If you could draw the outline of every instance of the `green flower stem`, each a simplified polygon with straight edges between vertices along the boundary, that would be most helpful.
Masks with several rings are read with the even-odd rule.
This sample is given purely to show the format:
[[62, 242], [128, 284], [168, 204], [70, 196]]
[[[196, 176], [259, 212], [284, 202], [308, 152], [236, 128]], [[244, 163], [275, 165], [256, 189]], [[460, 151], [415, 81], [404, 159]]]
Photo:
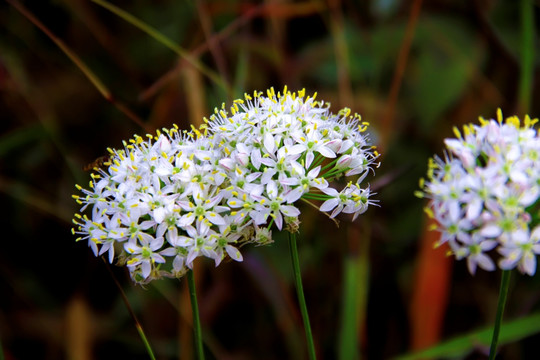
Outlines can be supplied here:
[[151, 360], [156, 360], [155, 356], [154, 355], [150, 344], [143, 330], [141, 325], [137, 321], [136, 326], [137, 332], [138, 332], [143, 342], [146, 349]]
[[313, 200], [319, 200], [324, 201], [329, 199], [332, 198], [331, 196], [324, 194], [308, 193], [306, 193], [302, 195], [302, 198]]
[[105, 264], [106, 268], [118, 289], [122, 299], [130, 315], [134, 321], [137, 330], [143, 342], [146, 349], [151, 360], [155, 360], [156, 359], [150, 344], [138, 319], [133, 309], [130, 304], [129, 300], [122, 287], [118, 280], [112, 271], [108, 263], [103, 256], [101, 258]]
[[334, 167], [329, 171], [322, 176], [326, 179], [331, 179], [338, 178], [343, 174], [351, 168], [340, 168]]
[[299, 304], [304, 325], [309, 356], [309, 360], [315, 360], [316, 356], [309, 318], [304, 295], [301, 274], [300, 270], [298, 253], [296, 241], [296, 234], [291, 232], [289, 235], [289, 240], [295, 283]]
[[338, 160], [338, 158], [336, 158], [330, 162], [323, 167], [321, 168], [321, 172], [326, 170], [332, 167], [334, 167]]
[[318, 166], [326, 159], [325, 157], [318, 154], [315, 159], [311, 165], [309, 169], [310, 170]]
[[204, 354], [203, 347], [201, 326], [200, 322], [196, 291], [195, 282], [193, 272], [193, 270], [189, 270], [187, 273], [188, 285], [189, 289], [193, 320], [193, 325], [197, 357], [200, 360], [204, 360]]
[[489, 360], [494, 360], [495, 358], [500, 329], [501, 324], [505, 305], [509, 287], [510, 278], [511, 270], [504, 270], [502, 273], [502, 277], [501, 282], [495, 322], [491, 344], [489, 358]]

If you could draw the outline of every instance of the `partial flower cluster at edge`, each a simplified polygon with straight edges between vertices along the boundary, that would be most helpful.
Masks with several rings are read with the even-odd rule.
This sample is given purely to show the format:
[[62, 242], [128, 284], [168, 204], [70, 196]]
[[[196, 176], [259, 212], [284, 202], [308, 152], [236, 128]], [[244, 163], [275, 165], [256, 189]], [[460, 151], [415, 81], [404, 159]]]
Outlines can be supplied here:
[[478, 267], [491, 272], [497, 267], [494, 259], [500, 268], [506, 270], [516, 268], [522, 273], [533, 275], [536, 271], [536, 257], [540, 252], [539, 200], [540, 192], [540, 140], [537, 132], [533, 127], [538, 120], [526, 116], [523, 123], [515, 116], [504, 119], [499, 109], [497, 120], [480, 118], [480, 125], [469, 124], [463, 127], [463, 134], [455, 128], [456, 138], [445, 140], [446, 150], [443, 159], [436, 156], [429, 160], [428, 181], [421, 180], [422, 192], [418, 192], [417, 196], [429, 198], [429, 203], [426, 212], [438, 222], [437, 228], [441, 233], [441, 238], [437, 245], [448, 243], [451, 252], [458, 260], [466, 258], [469, 271], [474, 274]]
[[[73, 195], [81, 207], [80, 213], [75, 214], [73, 233], [79, 235], [78, 240], [86, 240], [96, 256], [106, 255], [111, 263], [116, 257], [121, 265], [126, 265], [134, 281], [144, 283], [163, 277], [181, 277], [191, 268], [196, 257], [204, 256], [214, 260], [217, 267], [226, 256], [242, 262], [239, 248], [248, 243], [263, 245], [271, 243], [273, 228], [297, 232], [300, 212], [296, 202], [301, 200], [334, 217], [341, 213], [353, 214], [353, 219], [367, 210], [368, 206], [376, 203], [369, 186], [361, 186], [363, 179], [378, 166], [378, 155], [365, 134], [368, 125], [346, 108], [335, 114], [329, 112], [329, 104], [315, 100], [316, 96], [305, 97], [305, 91], [289, 92], [285, 87], [283, 94], [268, 90], [265, 97], [261, 91], [234, 101], [229, 110], [217, 109], [201, 128], [181, 132], [177, 127], [145, 137], [136, 136], [127, 142], [121, 150], [109, 149], [109, 159], [104, 168], [95, 168], [88, 189], [77, 186], [82, 195]], [[333, 187], [331, 182], [341, 178], [349, 181], [341, 190]]]

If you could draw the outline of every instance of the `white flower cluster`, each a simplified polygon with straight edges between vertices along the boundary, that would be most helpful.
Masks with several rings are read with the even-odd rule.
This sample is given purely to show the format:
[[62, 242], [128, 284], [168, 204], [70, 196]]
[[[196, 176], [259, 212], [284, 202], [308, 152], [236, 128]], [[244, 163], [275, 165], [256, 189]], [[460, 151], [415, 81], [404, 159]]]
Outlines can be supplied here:
[[464, 136], [455, 128], [457, 138], [444, 140], [449, 151], [444, 160], [437, 157], [429, 161], [428, 182], [421, 181], [422, 194], [431, 200], [426, 210], [438, 223], [442, 235], [439, 244], [448, 243], [452, 252], [458, 260], [466, 257], [469, 270], [473, 275], [478, 267], [490, 271], [496, 268], [490, 252], [495, 249], [501, 256], [498, 262], [499, 267], [506, 270], [516, 268], [522, 273], [533, 275], [536, 270], [536, 254], [540, 254], [540, 227], [538, 223], [540, 187], [540, 140], [533, 126], [538, 119], [531, 120], [527, 115], [522, 126], [518, 117], [510, 117], [504, 120], [499, 109], [497, 121], [480, 119], [480, 126], [472, 124], [464, 127]]
[[[134, 281], [143, 283], [162, 277], [181, 277], [199, 256], [211, 257], [217, 266], [227, 255], [237, 261], [243, 260], [238, 248], [247, 243], [267, 244], [272, 242], [272, 226], [294, 232], [298, 230], [300, 210], [294, 204], [301, 199], [309, 203], [313, 200], [322, 201], [320, 209], [334, 217], [341, 212], [353, 214], [355, 218], [373, 204], [369, 187], [362, 188], [359, 184], [376, 165], [378, 155], [364, 134], [368, 124], [360, 121], [360, 116], [349, 117], [349, 109], [344, 109], [337, 115], [330, 113], [327, 104], [315, 101], [315, 96], [305, 98], [304, 90], [293, 94], [285, 88], [282, 94], [269, 90], [266, 96], [257, 92], [233, 103], [230, 116], [223, 106], [198, 130], [180, 132], [176, 127], [145, 138], [136, 136], [125, 144], [123, 150], [110, 150], [110, 159], [106, 169], [96, 168], [97, 174], [93, 174], [89, 190], [77, 186], [84, 196], [73, 196], [81, 206], [81, 214], [75, 214], [73, 233], [80, 235], [79, 240], [86, 240], [96, 256], [107, 254], [111, 263], [117, 253], [120, 264], [126, 264]], [[342, 176], [353, 176], [357, 179], [339, 192], [328, 183]], [[91, 207], [91, 215], [82, 214]]]

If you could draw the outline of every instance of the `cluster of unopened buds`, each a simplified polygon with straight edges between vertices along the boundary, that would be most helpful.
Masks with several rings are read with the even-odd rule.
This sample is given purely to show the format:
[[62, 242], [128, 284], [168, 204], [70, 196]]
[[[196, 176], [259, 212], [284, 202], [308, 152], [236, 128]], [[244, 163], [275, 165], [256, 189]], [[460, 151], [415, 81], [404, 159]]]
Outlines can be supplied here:
[[423, 191], [418, 194], [431, 200], [426, 210], [438, 223], [438, 228], [442, 234], [439, 244], [448, 243], [451, 253], [458, 259], [466, 258], [469, 271], [474, 274], [478, 267], [490, 271], [496, 268], [493, 258], [493, 253], [497, 252], [500, 256], [498, 264], [501, 269], [507, 270], [516, 268], [522, 273], [533, 275], [536, 270], [536, 255], [540, 253], [539, 199], [540, 193], [540, 140], [533, 126], [538, 120], [526, 117], [522, 125], [517, 117], [504, 118], [499, 110], [497, 120], [485, 120], [480, 117], [480, 125], [468, 125], [464, 127], [463, 135], [456, 129], [457, 138], [444, 140], [448, 150], [443, 159], [436, 157], [429, 161], [428, 181], [420, 183]]
[[[361, 121], [358, 115], [350, 116], [350, 109], [343, 109], [337, 114], [330, 113], [328, 104], [305, 95], [304, 91], [290, 92], [285, 88], [282, 94], [270, 89], [265, 96], [258, 92], [235, 101], [228, 112], [222, 105], [199, 130], [179, 131], [177, 127], [144, 138], [137, 136], [125, 143], [122, 150], [109, 150], [109, 159], [104, 168], [96, 168], [88, 189], [77, 186], [83, 195], [73, 195], [81, 207], [81, 213], [75, 215], [73, 232], [79, 236], [78, 240], [86, 240], [96, 256], [107, 255], [110, 262], [116, 258], [129, 269], [134, 282], [144, 283], [163, 277], [182, 277], [193, 265], [193, 261], [200, 256], [212, 258], [217, 266], [227, 256], [237, 261], [243, 260], [239, 248], [248, 242], [260, 245], [271, 243], [273, 226], [293, 232], [298, 230], [300, 210], [296, 205], [299, 199], [317, 207], [333, 218], [342, 212], [352, 214], [354, 219], [376, 201], [370, 198], [373, 194], [368, 186], [360, 185], [366, 175], [376, 167], [378, 155], [364, 133], [368, 124]], [[331, 182], [343, 177], [352, 179], [340, 190], [331, 186]]]

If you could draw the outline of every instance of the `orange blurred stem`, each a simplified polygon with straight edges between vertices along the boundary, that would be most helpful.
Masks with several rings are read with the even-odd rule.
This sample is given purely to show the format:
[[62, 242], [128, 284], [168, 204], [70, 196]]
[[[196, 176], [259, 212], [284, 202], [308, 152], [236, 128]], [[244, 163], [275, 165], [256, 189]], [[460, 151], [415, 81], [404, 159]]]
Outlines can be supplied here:
[[397, 56], [396, 65], [392, 81], [385, 113], [381, 120], [381, 148], [387, 147], [390, 139], [390, 133], [394, 128], [393, 124], [394, 120], [395, 110], [397, 103], [398, 97], [406, 67], [412, 43], [422, 4], [422, 0], [415, 0], [411, 6], [411, 10], [404, 37], [399, 52]]
[[436, 231], [431, 230], [436, 221], [428, 218], [424, 226], [416, 266], [412, 299], [410, 311], [411, 321], [411, 350], [421, 350], [433, 345], [439, 341], [448, 299], [450, 284], [452, 261], [446, 254], [447, 246], [442, 246], [433, 250], [433, 245], [439, 240], [440, 234]]

